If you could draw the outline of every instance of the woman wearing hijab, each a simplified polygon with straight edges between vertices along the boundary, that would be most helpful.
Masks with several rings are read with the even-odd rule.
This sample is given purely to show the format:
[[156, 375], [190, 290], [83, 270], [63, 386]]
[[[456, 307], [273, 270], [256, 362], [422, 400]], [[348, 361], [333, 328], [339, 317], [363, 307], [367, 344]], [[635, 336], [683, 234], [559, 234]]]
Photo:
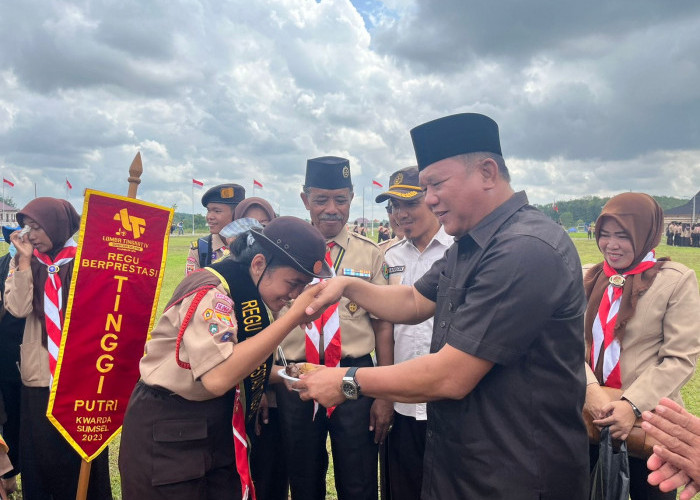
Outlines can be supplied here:
[[251, 218], [255, 219], [263, 226], [265, 226], [276, 217], [276, 215], [270, 203], [264, 199], [259, 197], [251, 197], [245, 199], [236, 206], [234, 213], [234, 220], [245, 218]]
[[[595, 226], [596, 241], [605, 260], [586, 271], [584, 282], [588, 303], [585, 320], [587, 391], [584, 410], [594, 418], [593, 423], [600, 428], [609, 425], [612, 438], [626, 440], [644, 410], [652, 410], [663, 396], [682, 404], [680, 389], [692, 377], [700, 347], [700, 339], [697, 328], [700, 318], [700, 296], [694, 271], [667, 258], [656, 259], [655, 249], [663, 234], [663, 211], [654, 199], [644, 193], [624, 193], [614, 197], [604, 206]], [[630, 491], [632, 500], [647, 499], [675, 499], [675, 491], [664, 493], [647, 483], [648, 470], [644, 459], [630, 456]], [[612, 397], [603, 387], [618, 389], [622, 396]], [[597, 446], [591, 446], [591, 467], [597, 459]]]
[[[10, 238], [18, 253], [11, 263], [5, 287], [5, 307], [13, 316], [26, 319], [21, 349], [20, 371], [22, 380], [20, 446], [20, 468], [22, 472], [23, 499], [30, 500], [38, 498], [75, 499], [81, 462], [80, 457], [46, 417], [51, 381], [53, 377], [60, 340], [65, 307], [71, 282], [77, 245], [71, 236], [79, 229], [80, 217], [68, 201], [54, 198], [42, 197], [29, 202], [16, 216], [20, 226], [29, 228], [29, 232], [15, 231]], [[105, 450], [92, 463], [88, 493], [88, 499], [112, 499], [108, 467], [108, 454]]]
[[[314, 293], [313, 289], [302, 292], [312, 278], [329, 278], [332, 274], [325, 260], [325, 240], [316, 228], [296, 217], [279, 217], [262, 229], [255, 228], [237, 236], [228, 257], [186, 277], [177, 288], [152, 332], [140, 364], [141, 379], [132, 394], [124, 420], [119, 460], [123, 499], [230, 499], [255, 498], [249, 463], [249, 441], [246, 429], [255, 417], [272, 368], [272, 352], [292, 329], [311, 320], [304, 312]], [[285, 314], [272, 322], [272, 315], [292, 301], [296, 299]]]

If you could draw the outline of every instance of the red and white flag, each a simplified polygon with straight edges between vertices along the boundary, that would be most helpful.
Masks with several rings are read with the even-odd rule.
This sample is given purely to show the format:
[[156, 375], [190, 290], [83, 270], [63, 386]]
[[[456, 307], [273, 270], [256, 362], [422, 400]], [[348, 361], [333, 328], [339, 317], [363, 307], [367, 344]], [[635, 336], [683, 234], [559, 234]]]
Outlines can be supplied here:
[[383, 188], [383, 185], [378, 182], [375, 180], [372, 181], [373, 185], [373, 186], [377, 186], [378, 187]]
[[66, 177], [66, 184], [68, 189], [72, 189], [72, 185]]
[[258, 181], [254, 179], [253, 182], [254, 186], [256, 186], [262, 188], [263, 188], [263, 184]]
[[3, 177], [3, 182], [11, 187], [14, 187], [14, 183], [11, 181]]
[[202, 188], [204, 184], [202, 181], [197, 180], [193, 178], [192, 181], [194, 187]]

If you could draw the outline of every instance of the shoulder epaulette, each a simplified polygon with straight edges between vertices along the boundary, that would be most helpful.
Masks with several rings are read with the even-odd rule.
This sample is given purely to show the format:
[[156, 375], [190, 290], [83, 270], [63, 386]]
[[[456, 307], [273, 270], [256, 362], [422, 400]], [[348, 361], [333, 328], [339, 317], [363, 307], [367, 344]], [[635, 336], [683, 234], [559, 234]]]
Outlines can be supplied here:
[[349, 232], [350, 235], [373, 245], [374, 246], [378, 246], [376, 242], [375, 242], [371, 239], [365, 236], [360, 235], [359, 233]]
[[195, 250], [198, 249], [198, 240], [191, 242], [191, 250]]

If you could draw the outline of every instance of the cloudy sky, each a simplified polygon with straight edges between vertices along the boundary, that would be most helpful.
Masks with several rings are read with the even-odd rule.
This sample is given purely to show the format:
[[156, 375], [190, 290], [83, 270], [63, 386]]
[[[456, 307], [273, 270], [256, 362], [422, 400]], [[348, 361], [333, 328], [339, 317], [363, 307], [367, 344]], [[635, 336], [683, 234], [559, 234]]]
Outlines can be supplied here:
[[[448, 114], [467, 111], [485, 113], [499, 122], [503, 149], [516, 189], [525, 189], [533, 203], [633, 190], [690, 198], [700, 187], [700, 1], [633, 0], [576, 2], [506, 0], [499, 2], [464, 0], [118, 0], [26, 0], [0, 2], [0, 165], [2, 176], [16, 184], [4, 191], [21, 207], [35, 195], [66, 197], [66, 177], [74, 187], [68, 196], [80, 211], [85, 187], [126, 195], [128, 168], [138, 150], [145, 164], [139, 198], [190, 212], [193, 177], [210, 187], [221, 182], [240, 182], [252, 196], [253, 178], [265, 185], [259, 192], [284, 214], [305, 215], [299, 196], [307, 158], [336, 154], [350, 159], [356, 195], [351, 216], [361, 216], [364, 196], [366, 216], [371, 214], [373, 178], [386, 185], [390, 172], [415, 163], [408, 130], [421, 123]], [[203, 214], [198, 190], [195, 211]]]

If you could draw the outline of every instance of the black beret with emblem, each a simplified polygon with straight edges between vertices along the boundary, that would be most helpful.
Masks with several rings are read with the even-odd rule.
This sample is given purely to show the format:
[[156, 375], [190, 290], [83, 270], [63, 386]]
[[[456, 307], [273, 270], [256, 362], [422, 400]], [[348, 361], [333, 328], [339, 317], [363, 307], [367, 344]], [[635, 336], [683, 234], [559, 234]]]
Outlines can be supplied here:
[[331, 156], [326, 156], [307, 160], [306, 175], [304, 187], [326, 189], [333, 189], [352, 188], [349, 161], [343, 158]]
[[219, 203], [232, 205], [236, 205], [245, 199], [245, 189], [241, 185], [235, 184], [222, 184], [213, 187], [206, 191], [201, 200], [203, 206], [206, 207], [208, 203]]
[[422, 190], [419, 185], [419, 172], [417, 167], [413, 166], [402, 169], [395, 172], [390, 176], [389, 187], [388, 191], [382, 193], [375, 198], [376, 203], [381, 203], [390, 198], [401, 200], [410, 200], [418, 197], [422, 194]]
[[293, 216], [283, 216], [274, 219], [263, 228], [255, 228], [250, 231], [254, 239], [273, 253], [273, 258], [279, 258], [287, 265], [309, 276], [324, 279], [332, 277], [333, 273], [330, 267], [325, 260], [326, 250], [326, 242], [321, 233], [309, 223]]
[[488, 152], [502, 155], [500, 143], [498, 126], [495, 121], [485, 115], [474, 113], [462, 113], [441, 118], [419, 125], [410, 131], [419, 168], [421, 170], [438, 161], [458, 155], [479, 152]]

